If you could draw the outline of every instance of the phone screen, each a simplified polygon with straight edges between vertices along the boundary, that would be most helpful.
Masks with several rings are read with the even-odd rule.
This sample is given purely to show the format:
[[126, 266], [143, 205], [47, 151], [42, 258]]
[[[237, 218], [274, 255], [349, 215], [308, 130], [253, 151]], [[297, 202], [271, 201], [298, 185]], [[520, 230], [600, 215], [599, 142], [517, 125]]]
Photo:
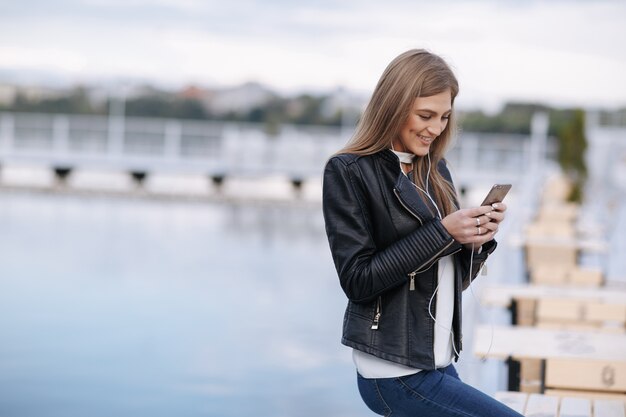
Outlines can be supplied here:
[[510, 184], [494, 184], [488, 194], [480, 206], [489, 205], [495, 203], [502, 202], [504, 198], [511, 188], [513, 186]]

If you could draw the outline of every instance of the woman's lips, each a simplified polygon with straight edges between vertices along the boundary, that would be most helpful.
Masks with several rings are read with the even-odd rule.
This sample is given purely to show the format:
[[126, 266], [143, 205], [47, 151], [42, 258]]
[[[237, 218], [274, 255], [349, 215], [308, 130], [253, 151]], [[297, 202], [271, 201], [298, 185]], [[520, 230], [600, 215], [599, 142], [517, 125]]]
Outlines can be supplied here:
[[418, 135], [418, 137], [422, 143], [426, 144], [427, 145], [431, 144], [434, 139], [434, 138], [424, 136], [420, 135]]

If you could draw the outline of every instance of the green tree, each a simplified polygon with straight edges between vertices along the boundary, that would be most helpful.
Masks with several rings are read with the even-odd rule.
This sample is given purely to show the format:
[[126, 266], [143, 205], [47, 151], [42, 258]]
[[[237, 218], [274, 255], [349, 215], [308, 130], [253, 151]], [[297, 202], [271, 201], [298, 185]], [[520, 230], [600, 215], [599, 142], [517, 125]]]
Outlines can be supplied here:
[[583, 198], [583, 189], [587, 174], [587, 169], [585, 161], [585, 153], [587, 146], [587, 140], [585, 134], [585, 112], [581, 109], [576, 109], [570, 112], [570, 117], [557, 128], [556, 136], [558, 140], [558, 149], [557, 154], [558, 160], [564, 172], [573, 183], [573, 188], [567, 200], [574, 202], [581, 202]]

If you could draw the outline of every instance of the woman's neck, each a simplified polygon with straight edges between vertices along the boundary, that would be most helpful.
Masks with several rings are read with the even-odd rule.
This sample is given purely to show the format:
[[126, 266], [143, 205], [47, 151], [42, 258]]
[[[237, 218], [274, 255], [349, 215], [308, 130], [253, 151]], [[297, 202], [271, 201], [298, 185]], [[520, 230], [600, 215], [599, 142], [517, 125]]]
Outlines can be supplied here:
[[393, 149], [392, 148], [392, 152], [399, 158], [401, 164], [400, 164], [402, 169], [405, 174], [411, 171], [413, 167], [413, 162], [416, 156], [414, 154], [406, 152], [397, 151]]

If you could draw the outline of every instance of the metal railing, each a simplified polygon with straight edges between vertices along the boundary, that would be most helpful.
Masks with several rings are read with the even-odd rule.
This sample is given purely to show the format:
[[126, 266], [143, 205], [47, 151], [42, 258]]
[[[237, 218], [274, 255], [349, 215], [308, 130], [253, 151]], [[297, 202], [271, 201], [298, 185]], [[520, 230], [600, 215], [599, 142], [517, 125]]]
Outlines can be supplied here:
[[[148, 118], [22, 113], [0, 113], [0, 165], [23, 164], [76, 169], [108, 169], [126, 172], [157, 172], [200, 173], [206, 175], [260, 176], [278, 174], [303, 178], [320, 176], [326, 159], [346, 142], [348, 129], [336, 127], [283, 125], [273, 135], [267, 132], [266, 126], [257, 124]], [[448, 156], [451, 165], [465, 181], [480, 180], [517, 181], [550, 151], [547, 147], [547, 125], [535, 127], [531, 136], [519, 135], [463, 133]]]

